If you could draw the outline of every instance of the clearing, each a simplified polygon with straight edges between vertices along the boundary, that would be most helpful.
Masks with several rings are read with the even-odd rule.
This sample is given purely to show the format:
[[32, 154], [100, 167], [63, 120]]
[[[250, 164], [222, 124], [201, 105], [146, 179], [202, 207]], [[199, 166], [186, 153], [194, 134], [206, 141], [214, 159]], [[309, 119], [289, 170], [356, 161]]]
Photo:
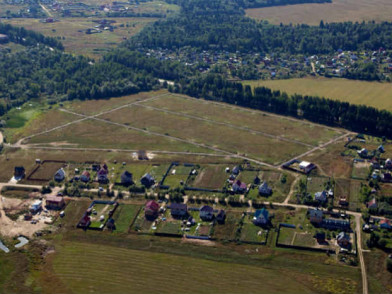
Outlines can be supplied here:
[[349, 102], [353, 104], [361, 104], [374, 107], [380, 109], [384, 109], [392, 111], [392, 101], [391, 99], [392, 83], [385, 83], [349, 80], [345, 79], [316, 77], [318, 78], [289, 79], [283, 80], [271, 80], [245, 81], [244, 83], [254, 87], [263, 86], [291, 94], [311, 95]]

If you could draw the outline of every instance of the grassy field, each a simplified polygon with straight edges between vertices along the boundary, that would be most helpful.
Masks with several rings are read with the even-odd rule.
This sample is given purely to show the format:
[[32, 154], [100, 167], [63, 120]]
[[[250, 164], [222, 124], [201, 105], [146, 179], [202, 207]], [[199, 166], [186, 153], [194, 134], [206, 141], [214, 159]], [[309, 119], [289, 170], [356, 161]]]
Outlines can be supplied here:
[[128, 232], [129, 227], [131, 223], [135, 218], [140, 209], [140, 206], [136, 205], [120, 205], [116, 210], [116, 211], [113, 217], [115, 221], [116, 231], [117, 232]]
[[343, 79], [332, 79], [320, 77], [316, 78], [290, 79], [286, 80], [245, 81], [244, 83], [255, 87], [260, 86], [265, 86], [274, 90], [278, 90], [292, 94], [313, 95], [348, 102], [355, 104], [361, 104], [370, 106], [381, 109], [392, 110], [392, 101], [391, 97], [392, 85], [391, 83], [385, 83], [349, 80]]
[[154, 18], [115, 18], [117, 28], [113, 32], [107, 31], [103, 31], [102, 33], [88, 34], [85, 33], [86, 29], [94, 27], [97, 24], [93, 22], [91, 18], [85, 18], [73, 17], [71, 18], [61, 18], [59, 22], [47, 23], [42, 23], [39, 19], [27, 18], [20, 18], [4, 20], [4, 23], [8, 23], [16, 26], [20, 26], [30, 30], [37, 31], [47, 36], [60, 38], [67, 52], [85, 55], [97, 58], [109, 49], [115, 47], [126, 38], [130, 38], [137, 33], [145, 26], [149, 23], [158, 20]]
[[250, 17], [262, 20], [267, 20], [271, 23], [276, 24], [282, 23], [287, 24], [294, 23], [292, 24], [303, 23], [313, 25], [319, 25], [320, 21], [328, 22], [359, 21], [357, 22], [374, 20], [377, 21], [390, 21], [390, 17], [392, 12], [392, 2], [388, 0], [374, 0], [370, 1], [364, 0], [333, 0], [332, 3], [318, 4], [305, 4], [281, 6], [251, 9], [246, 10], [246, 14]]
[[[173, 112], [179, 115], [188, 115], [221, 123], [227, 123], [235, 127], [246, 128], [250, 131], [255, 131], [262, 132], [273, 135], [277, 135], [284, 138], [295, 140], [312, 145], [317, 145], [330, 139], [338, 135], [338, 132], [319, 126], [298, 120], [291, 120], [281, 116], [277, 116], [258, 111], [252, 111], [248, 109], [233, 106], [225, 104], [212, 103], [201, 99], [195, 99], [184, 96], [178, 96], [168, 95], [157, 99], [144, 102], [143, 105], [151, 106], [159, 109]], [[240, 129], [233, 129], [233, 133], [239, 134], [247, 131]]]

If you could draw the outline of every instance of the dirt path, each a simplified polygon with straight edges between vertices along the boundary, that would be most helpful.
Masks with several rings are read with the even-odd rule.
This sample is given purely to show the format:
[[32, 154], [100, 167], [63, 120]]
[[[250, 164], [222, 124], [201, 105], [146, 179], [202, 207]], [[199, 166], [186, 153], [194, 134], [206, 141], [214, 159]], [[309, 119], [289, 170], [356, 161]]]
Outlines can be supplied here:
[[284, 201], [283, 204], [288, 204], [290, 199], [294, 193], [295, 189], [296, 186], [301, 177], [300, 176], [296, 174], [296, 178], [295, 179], [292, 183], [290, 189], [290, 191], [288, 195]]
[[363, 254], [362, 244], [361, 225], [361, 215], [356, 214], [358, 215], [355, 215], [356, 224], [357, 242], [357, 249], [361, 267], [362, 281], [363, 290], [363, 294], [368, 294], [368, 282], [365, 264]]
[[2, 144], [4, 140], [2, 132], [0, 130], [0, 146]]
[[49, 17], [53, 17], [52, 13], [42, 4], [40, 2], [39, 4], [41, 7]]

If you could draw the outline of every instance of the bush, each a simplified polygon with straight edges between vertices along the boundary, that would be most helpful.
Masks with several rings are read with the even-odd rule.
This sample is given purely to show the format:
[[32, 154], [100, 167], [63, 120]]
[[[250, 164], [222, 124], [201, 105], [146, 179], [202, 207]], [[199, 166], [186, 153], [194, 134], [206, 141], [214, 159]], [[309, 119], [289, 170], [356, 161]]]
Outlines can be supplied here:
[[392, 259], [388, 258], [386, 264], [387, 270], [392, 273]]

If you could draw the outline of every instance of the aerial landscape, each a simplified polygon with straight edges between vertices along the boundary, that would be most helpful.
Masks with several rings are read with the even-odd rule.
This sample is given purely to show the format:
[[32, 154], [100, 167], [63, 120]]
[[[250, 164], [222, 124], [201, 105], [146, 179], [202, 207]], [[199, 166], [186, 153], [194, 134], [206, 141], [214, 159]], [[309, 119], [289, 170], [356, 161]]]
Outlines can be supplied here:
[[360, 294], [392, 293], [392, 2], [384, 0], [61, 0], [0, 0], [0, 293], [71, 293], [291, 293]]

